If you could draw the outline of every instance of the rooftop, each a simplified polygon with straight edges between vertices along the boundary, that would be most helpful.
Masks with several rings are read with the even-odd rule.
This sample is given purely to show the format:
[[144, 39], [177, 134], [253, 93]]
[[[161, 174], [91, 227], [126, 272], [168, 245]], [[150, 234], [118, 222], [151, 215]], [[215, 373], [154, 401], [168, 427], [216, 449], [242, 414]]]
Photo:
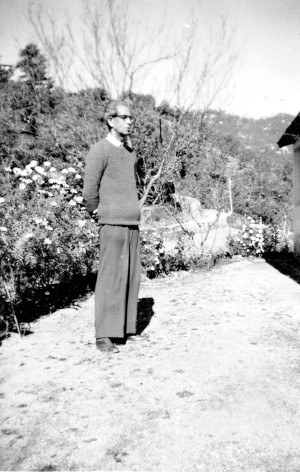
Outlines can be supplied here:
[[300, 112], [288, 127], [277, 143], [279, 147], [280, 148], [288, 145], [293, 144], [300, 138]]

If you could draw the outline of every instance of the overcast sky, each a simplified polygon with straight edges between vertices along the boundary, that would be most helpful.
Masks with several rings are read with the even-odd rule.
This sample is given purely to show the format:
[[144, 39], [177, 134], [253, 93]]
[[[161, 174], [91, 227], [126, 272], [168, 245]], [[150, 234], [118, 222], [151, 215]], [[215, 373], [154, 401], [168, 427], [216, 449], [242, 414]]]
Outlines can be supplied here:
[[[155, 24], [161, 19], [162, 15], [166, 15], [165, 22], [171, 30], [176, 32], [188, 27], [191, 21], [191, 7], [198, 20], [199, 34], [207, 34], [218, 27], [222, 14], [226, 17], [229, 25], [235, 28], [235, 44], [240, 54], [240, 63], [234, 77], [234, 86], [222, 107], [226, 112], [256, 118], [270, 116], [282, 112], [297, 115], [300, 111], [300, 0], [129, 0], [137, 17], [150, 24]], [[19, 50], [35, 38], [26, 16], [28, 0], [0, 0], [0, 62], [13, 64], [17, 61]], [[66, 12], [72, 24], [79, 24], [82, 14], [82, 0], [42, 0], [42, 4], [63, 24]], [[152, 93], [149, 83], [145, 83], [150, 90], [141, 90], [145, 93]], [[90, 3], [97, 1], [98, 6], [104, 0], [86, 0]]]

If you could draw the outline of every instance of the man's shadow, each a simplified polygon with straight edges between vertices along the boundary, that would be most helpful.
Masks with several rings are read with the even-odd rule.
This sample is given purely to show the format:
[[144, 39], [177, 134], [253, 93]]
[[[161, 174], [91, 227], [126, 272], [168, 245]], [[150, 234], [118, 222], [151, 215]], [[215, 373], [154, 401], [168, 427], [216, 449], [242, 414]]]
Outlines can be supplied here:
[[154, 314], [153, 307], [154, 303], [154, 299], [151, 297], [147, 298], [145, 298], [139, 299], [138, 303], [137, 322], [137, 327], [136, 334], [138, 335], [142, 334], [142, 333], [150, 323], [151, 320]]

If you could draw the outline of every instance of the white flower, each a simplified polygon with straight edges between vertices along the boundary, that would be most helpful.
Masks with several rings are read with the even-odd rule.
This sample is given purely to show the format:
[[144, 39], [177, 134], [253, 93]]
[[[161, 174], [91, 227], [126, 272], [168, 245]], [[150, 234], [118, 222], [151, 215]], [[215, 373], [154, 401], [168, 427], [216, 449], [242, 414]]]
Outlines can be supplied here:
[[5, 198], [1, 197], [0, 198], [0, 204], [4, 203], [5, 202]]
[[12, 172], [12, 169], [9, 167], [4, 167], [4, 170], [7, 172]]
[[81, 228], [84, 227], [85, 223], [86, 225], [86, 220], [78, 220], [78, 222], [77, 222], [79, 227]]
[[50, 167], [49, 172], [55, 172], [56, 170], [56, 168], [54, 167]]
[[70, 200], [69, 203], [70, 206], [76, 206], [76, 202], [74, 200]]
[[0, 227], [0, 231], [5, 232], [7, 232], [7, 228], [2, 226]]
[[20, 175], [22, 171], [18, 167], [14, 167], [13, 169], [13, 173], [16, 175]]
[[46, 174], [45, 173], [45, 170], [40, 166], [36, 166], [35, 169], [35, 171], [42, 175]]
[[44, 244], [48, 245], [52, 244], [52, 242], [49, 238], [45, 238], [44, 243]]
[[50, 204], [52, 206], [58, 206], [57, 202], [53, 201], [51, 201]]
[[73, 198], [75, 199], [74, 200], [78, 203], [82, 203], [83, 201], [83, 197], [77, 196]]
[[19, 189], [24, 190], [26, 188], [26, 184], [25, 183], [21, 183], [19, 186]]
[[70, 173], [76, 173], [76, 171], [73, 167], [69, 167], [68, 170]]
[[63, 174], [68, 174], [68, 170], [66, 169], [64, 169], [60, 172]]
[[76, 174], [75, 177], [75, 179], [80, 180], [81, 178], [82, 177], [78, 174]]
[[36, 174], [32, 177], [32, 180], [37, 181], [35, 180], [39, 179], [40, 176]]
[[22, 179], [22, 181], [26, 184], [30, 183], [33, 181], [30, 179]]
[[38, 164], [39, 163], [35, 160], [32, 160], [28, 165], [28, 167], [36, 167]]
[[50, 167], [51, 166], [51, 162], [47, 161], [42, 164], [46, 167]]

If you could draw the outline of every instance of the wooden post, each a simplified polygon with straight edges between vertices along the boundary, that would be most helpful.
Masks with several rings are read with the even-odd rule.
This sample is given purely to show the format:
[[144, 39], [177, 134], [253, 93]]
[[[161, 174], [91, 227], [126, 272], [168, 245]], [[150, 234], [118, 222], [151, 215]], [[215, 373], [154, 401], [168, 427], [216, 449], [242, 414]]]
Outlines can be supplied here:
[[298, 255], [300, 255], [300, 138], [294, 145], [293, 147], [294, 153], [294, 163], [293, 186], [293, 206], [294, 204], [293, 213], [293, 222], [294, 244], [294, 252]]

